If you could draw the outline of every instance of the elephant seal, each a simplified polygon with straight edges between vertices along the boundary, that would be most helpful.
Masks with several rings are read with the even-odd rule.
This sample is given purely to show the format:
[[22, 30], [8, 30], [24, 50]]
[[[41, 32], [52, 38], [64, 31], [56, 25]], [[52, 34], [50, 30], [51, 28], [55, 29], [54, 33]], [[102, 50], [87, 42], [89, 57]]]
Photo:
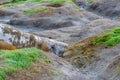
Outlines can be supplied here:
[[50, 51], [59, 56], [62, 56], [68, 45], [68, 44], [54, 40], [46, 38], [41, 37], [28, 33], [26, 33], [20, 30], [9, 25], [0, 23], [0, 41], [2, 41], [10, 45], [12, 45], [19, 49], [20, 48], [36, 47], [39, 49], [46, 51]]

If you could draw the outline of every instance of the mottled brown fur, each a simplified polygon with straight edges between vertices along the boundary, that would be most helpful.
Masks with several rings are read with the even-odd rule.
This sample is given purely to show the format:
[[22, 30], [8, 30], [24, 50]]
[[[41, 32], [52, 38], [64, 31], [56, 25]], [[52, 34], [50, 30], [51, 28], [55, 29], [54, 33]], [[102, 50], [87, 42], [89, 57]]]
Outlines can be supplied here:
[[41, 46], [41, 49], [45, 51], [49, 51], [49, 49], [47, 45], [48, 45], [48, 44], [47, 40], [46, 42], [44, 41]]
[[30, 42], [31, 46], [35, 46], [36, 44], [35, 36], [32, 34], [30, 36]]
[[16, 47], [12, 45], [2, 41], [0, 41], [0, 49], [5, 50], [13, 50], [18, 49]]

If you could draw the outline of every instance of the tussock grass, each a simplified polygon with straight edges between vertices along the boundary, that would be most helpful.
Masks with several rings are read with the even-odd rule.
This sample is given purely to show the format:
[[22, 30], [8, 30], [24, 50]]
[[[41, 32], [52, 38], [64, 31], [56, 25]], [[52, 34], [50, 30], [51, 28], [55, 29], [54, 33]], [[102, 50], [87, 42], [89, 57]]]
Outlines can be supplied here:
[[25, 9], [22, 11], [26, 14], [32, 14], [39, 11], [39, 9], [38, 8], [35, 8], [31, 9]]
[[109, 30], [106, 30], [104, 35], [102, 35], [93, 40], [93, 42], [95, 45], [104, 44], [106, 46], [114, 46], [119, 43], [120, 43], [120, 27], [115, 27], [117, 28], [113, 28]]
[[25, 9], [22, 11], [26, 14], [32, 14], [38, 12], [43, 12], [43, 13], [48, 11], [49, 9], [46, 7], [40, 9], [36, 7], [37, 8], [29, 9]]
[[17, 71], [17, 70], [22, 68], [29, 69], [30, 68], [30, 64], [33, 62], [36, 62], [40, 59], [38, 58], [42, 58], [44, 61], [49, 62], [50, 62], [50, 60], [45, 58], [46, 57], [42, 56], [41, 51], [39, 49], [35, 48], [28, 48], [24, 49], [20, 49], [11, 51], [12, 50], [1, 50], [0, 53], [0, 58], [2, 58], [4, 64], [2, 65], [0, 65], [0, 80], [6, 80], [6, 74], [12, 73]]
[[65, 2], [67, 0], [51, 0], [50, 3], [50, 4], [54, 5], [55, 4], [61, 4]]
[[92, 0], [86, 0], [89, 2], [87, 3], [92, 3], [94, 1]]
[[68, 2], [73, 2], [73, 0], [13, 0], [12, 2], [8, 3], [5, 4], [9, 6], [14, 6], [12, 5], [17, 4], [25, 2], [48, 2], [52, 5], [63, 4], [61, 3]]

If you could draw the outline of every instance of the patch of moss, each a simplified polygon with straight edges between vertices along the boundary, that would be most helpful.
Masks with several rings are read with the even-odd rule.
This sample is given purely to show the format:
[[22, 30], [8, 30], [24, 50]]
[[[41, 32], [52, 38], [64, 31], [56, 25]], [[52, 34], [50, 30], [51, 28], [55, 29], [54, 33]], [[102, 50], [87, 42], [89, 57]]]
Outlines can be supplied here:
[[95, 43], [95, 45], [104, 44], [106, 46], [114, 46], [119, 43], [120, 43], [120, 27], [115, 27], [117, 28], [113, 28], [109, 30], [106, 30], [104, 35], [102, 35], [96, 38], [92, 41], [94, 45]]
[[44, 0], [42, 0], [26, 0], [29, 2], [40, 2]]
[[25, 9], [22, 11], [26, 14], [32, 14], [38, 12], [43, 12], [43, 13], [48, 11], [49, 9], [46, 7], [44, 7], [40, 9], [38, 8], [26, 9]]
[[3, 62], [4, 64], [0, 66], [0, 80], [6, 80], [6, 74], [12, 73], [17, 71], [17, 70], [22, 68], [29, 69], [30, 68], [30, 64], [33, 62], [37, 62], [39, 59], [40, 58], [41, 58], [45, 61], [49, 59], [47, 59], [43, 56], [42, 55], [40, 50], [36, 48], [27, 48], [25, 49], [21, 49], [10, 51], [12, 50], [1, 50], [0, 53], [0, 57], [3, 58]]
[[74, 0], [50, 0], [49, 4], [50, 3], [52, 5], [59, 5], [65, 3], [63, 2], [67, 2], [71, 4], [74, 4], [73, 6], [76, 7], [78, 5], [75, 5], [73, 1]]
[[92, 3], [94, 1], [92, 0], [86, 0], [89, 2], [87, 3]]
[[16, 2], [25, 1], [27, 0], [12, 0], [12, 2]]
[[0, 80], [5, 80], [5, 73], [2, 71], [0, 71]]
[[[21, 4], [25, 2], [42, 2], [46, 0], [13, 0], [12, 2], [4, 3], [4, 5], [10, 7], [16, 5]], [[1, 5], [1, 4], [0, 3], [0, 5]], [[3, 5], [3, 4], [2, 3], [2, 5]]]
[[39, 9], [38, 8], [35, 8], [31, 9], [25, 9], [22, 11], [26, 14], [32, 14], [39, 11]]
[[10, 2], [2, 4], [0, 4], [1, 5], [7, 6], [8, 7], [12, 7], [12, 6], [21, 4], [25, 2], [26, 1], [21, 1], [17, 2]]
[[[56, 6], [54, 7], [58, 6], [56, 7], [63, 6], [61, 5], [65, 2], [69, 2], [68, 3], [72, 4], [76, 11], [79, 11], [79, 9], [76, 4], [75, 5], [73, 0], [13, 0], [12, 2], [6, 3], [3, 5], [10, 7], [16, 5], [21, 4], [25, 2], [37, 2], [38, 4], [43, 2], [47, 2], [48, 3], [52, 6]], [[32, 10], [25, 10], [25, 13], [35, 12], [37, 10], [34, 9]]]
[[42, 9], [41, 7], [40, 12], [44, 12], [48, 11], [48, 8], [46, 7], [43, 8]]
[[60, 4], [64, 3], [66, 1], [64, 0], [51, 0], [50, 3], [51, 5]]

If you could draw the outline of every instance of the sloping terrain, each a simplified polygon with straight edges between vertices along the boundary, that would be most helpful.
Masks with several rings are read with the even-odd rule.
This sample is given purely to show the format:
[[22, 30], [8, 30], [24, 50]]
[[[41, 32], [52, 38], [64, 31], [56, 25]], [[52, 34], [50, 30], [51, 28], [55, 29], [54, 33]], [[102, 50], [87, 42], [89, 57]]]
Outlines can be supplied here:
[[[106, 33], [101, 33], [101, 34], [93, 36], [93, 37], [88, 38], [73, 45], [69, 47], [68, 47], [67, 51], [66, 51], [64, 56], [67, 61], [68, 61], [73, 65], [81, 69], [80, 70], [80, 71], [85, 74], [89, 77], [89, 80], [118, 80], [120, 79], [119, 66], [120, 68], [119, 61], [119, 49], [120, 45], [118, 44], [119, 45], [109, 46], [105, 46], [107, 43], [107, 45], [110, 44], [108, 45], [114, 44], [114, 41], [112, 41], [108, 42], [104, 45], [103, 43], [102, 45], [102, 41], [104, 44], [105, 40], [105, 39], [100, 38], [96, 40], [98, 41], [102, 40], [101, 41], [100, 43], [96, 42], [99, 45], [94, 44], [94, 40], [100, 36], [105, 34]], [[110, 37], [108, 41], [111, 40], [115, 40], [111, 38], [110, 40]], [[107, 35], [105, 35], [106, 37], [107, 39]]]
[[[23, 68], [19, 70], [19, 69], [15, 72], [6, 74], [6, 78], [9, 80], [120, 80], [120, 49], [119, 51], [120, 46], [119, 41], [120, 43], [120, 27], [119, 29], [120, 24], [119, 19], [120, 11], [119, 5], [120, 1], [118, 0], [73, 0], [75, 1], [69, 0], [25, 0], [19, 1], [15, 0], [11, 3], [6, 3], [2, 5], [0, 5], [0, 22], [9, 25], [11, 25], [17, 28], [22, 30], [24, 32], [22, 33], [27, 32], [26, 34], [31, 34], [31, 33], [36, 36], [36, 35], [48, 39], [54, 39], [69, 44], [63, 56], [64, 57], [59, 57], [52, 53], [53, 52], [48, 52], [42, 51], [41, 55], [44, 57], [40, 58], [37, 62], [31, 62], [30, 69], [31, 70]], [[10, 45], [11, 44], [6, 43], [8, 41], [5, 41], [5, 44], [8, 47], [3, 46], [3, 42], [0, 42], [1, 49], [5, 49], [13, 50], [17, 48], [14, 44]], [[3, 58], [0, 57], [0, 67], [5, 63]], [[63, 49], [59, 47], [55, 49], [52, 45], [51, 48], [57, 52], [57, 50], [58, 49]], [[48, 42], [42, 41], [46, 44], [50, 42], [48, 40]], [[0, 76], [1, 78], [1, 74], [0, 72]]]

